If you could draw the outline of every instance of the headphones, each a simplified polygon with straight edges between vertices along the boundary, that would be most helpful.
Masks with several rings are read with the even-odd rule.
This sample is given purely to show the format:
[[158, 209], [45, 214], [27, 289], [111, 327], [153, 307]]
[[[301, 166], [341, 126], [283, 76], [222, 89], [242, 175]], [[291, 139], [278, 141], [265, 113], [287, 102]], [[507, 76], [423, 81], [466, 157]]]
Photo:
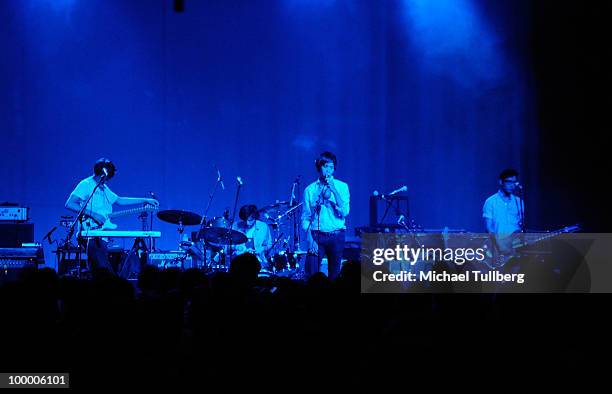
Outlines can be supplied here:
[[104, 158], [99, 158], [94, 165], [94, 175], [99, 176], [105, 175], [103, 169], [106, 168], [108, 175], [107, 179], [110, 179], [114, 176], [116, 172], [116, 168], [114, 164], [111, 160]]

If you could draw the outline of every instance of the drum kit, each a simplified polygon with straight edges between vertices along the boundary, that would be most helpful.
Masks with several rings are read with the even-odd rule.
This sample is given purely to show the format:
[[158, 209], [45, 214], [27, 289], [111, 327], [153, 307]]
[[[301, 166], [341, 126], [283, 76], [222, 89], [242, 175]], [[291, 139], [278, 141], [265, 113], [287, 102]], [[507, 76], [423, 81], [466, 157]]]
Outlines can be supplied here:
[[[233, 228], [227, 211], [224, 216], [213, 217], [207, 220], [197, 213], [184, 210], [162, 210], [157, 213], [157, 217], [162, 221], [177, 225], [177, 230], [179, 234], [179, 249], [186, 251], [195, 263], [191, 265], [208, 271], [228, 271], [231, 259], [249, 249], [244, 246], [250, 241], [245, 233]], [[262, 266], [260, 276], [284, 276], [295, 277], [300, 275], [300, 263], [306, 252], [299, 250], [299, 243], [292, 242], [292, 237], [295, 233], [298, 209], [302, 204], [291, 205], [289, 201], [277, 201], [258, 210], [260, 220], [268, 225], [272, 238], [272, 245], [266, 253], [257, 256]], [[184, 235], [185, 227], [199, 226], [199, 230], [190, 232], [190, 236]]]

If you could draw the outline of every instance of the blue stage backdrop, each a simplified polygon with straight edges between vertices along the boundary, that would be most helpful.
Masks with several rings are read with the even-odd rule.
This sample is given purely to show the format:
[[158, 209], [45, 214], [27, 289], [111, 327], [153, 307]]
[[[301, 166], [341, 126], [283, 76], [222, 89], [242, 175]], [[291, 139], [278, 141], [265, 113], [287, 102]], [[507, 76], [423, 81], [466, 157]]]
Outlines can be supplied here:
[[[516, 167], [531, 190], [527, 210], [535, 210], [538, 193], [534, 180], [538, 146], [526, 42], [527, 1], [488, 2], [472, 0], [336, 1], [332, 0], [208, 1], [185, 0], [184, 12], [174, 12], [172, 0], [9, 0], [0, 2], [0, 122], [2, 150], [0, 157], [0, 201], [14, 201], [30, 206], [38, 240], [67, 212], [62, 205], [77, 182], [91, 173], [95, 159], [108, 156], [119, 169], [110, 186], [121, 196], [143, 196], [150, 190], [158, 195], [162, 209], [184, 209], [202, 213], [216, 177], [215, 164], [222, 172], [226, 187], [214, 201], [210, 214], [219, 216], [225, 208], [233, 206], [236, 175], [246, 181], [239, 203], [265, 204], [288, 199], [292, 181], [301, 174], [303, 188], [315, 178], [314, 160], [322, 150], [332, 150], [338, 157], [337, 178], [350, 183], [351, 199], [350, 229], [368, 223], [368, 198], [374, 190], [389, 191], [406, 183], [414, 221], [427, 228], [451, 227], [482, 231], [481, 209], [484, 199], [497, 190], [496, 175], [505, 167]], [[168, 249], [176, 247], [175, 227], [157, 222], [155, 226], [165, 233], [158, 246]], [[140, 224], [134, 217], [117, 220], [123, 229], [138, 229]]]

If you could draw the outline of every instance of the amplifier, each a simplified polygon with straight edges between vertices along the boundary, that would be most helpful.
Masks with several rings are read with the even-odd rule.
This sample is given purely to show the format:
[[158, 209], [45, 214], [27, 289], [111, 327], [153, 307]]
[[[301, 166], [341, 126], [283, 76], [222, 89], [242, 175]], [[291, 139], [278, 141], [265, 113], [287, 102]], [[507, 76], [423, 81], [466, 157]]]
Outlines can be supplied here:
[[26, 247], [22, 248], [0, 248], [0, 269], [4, 270], [31, 267], [37, 268], [35, 267], [38, 265], [44, 264], [44, 255], [42, 247]]
[[148, 254], [148, 264], [155, 266], [162, 269], [173, 268], [180, 268], [185, 269], [193, 267], [193, 263], [192, 258], [186, 251], [177, 251], [152, 252]]
[[17, 248], [21, 247], [23, 243], [30, 243], [34, 242], [34, 223], [16, 223], [0, 222], [0, 248]]
[[0, 221], [27, 221], [29, 218], [29, 208], [24, 207], [10, 206], [0, 206]]

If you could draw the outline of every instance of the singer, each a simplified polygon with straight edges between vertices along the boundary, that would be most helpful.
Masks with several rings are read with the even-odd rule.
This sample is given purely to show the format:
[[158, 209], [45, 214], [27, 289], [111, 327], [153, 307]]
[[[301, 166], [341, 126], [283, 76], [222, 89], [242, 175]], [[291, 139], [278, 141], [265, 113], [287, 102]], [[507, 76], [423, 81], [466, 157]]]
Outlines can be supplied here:
[[304, 189], [304, 208], [302, 214], [302, 227], [306, 231], [309, 244], [309, 255], [306, 260], [305, 271], [308, 276], [320, 271], [322, 257], [327, 256], [328, 262], [328, 277], [333, 280], [340, 272], [345, 240], [346, 220], [350, 210], [350, 197], [349, 188], [346, 183], [334, 178], [334, 174], [337, 164], [337, 157], [332, 152], [323, 152], [315, 162], [315, 167], [320, 177]]
[[[91, 228], [106, 222], [113, 209], [113, 204], [122, 205], [129, 205], [145, 203], [151, 204], [155, 206], [159, 206], [158, 200], [150, 198], [139, 198], [121, 197], [114, 193], [108, 186], [109, 179], [112, 179], [116, 172], [116, 168], [113, 162], [105, 158], [101, 158], [95, 163], [93, 168], [94, 174], [80, 181], [69, 197], [64, 206], [72, 212], [78, 213], [93, 192], [94, 193], [84, 212], [85, 218], [82, 224], [83, 228]], [[108, 252], [106, 242], [100, 238], [95, 238], [93, 241], [87, 242], [83, 245], [86, 249], [89, 261], [92, 263], [92, 270], [105, 269], [113, 273], [113, 269], [108, 260]]]
[[498, 248], [502, 251], [507, 252], [510, 247], [509, 240], [511, 234], [521, 231], [523, 226], [522, 219], [524, 208], [524, 203], [521, 198], [516, 195], [519, 191], [518, 172], [513, 169], [505, 169], [500, 173], [498, 182], [499, 186], [498, 191], [486, 200], [483, 207], [483, 216], [487, 232], [494, 235], [496, 239]]

